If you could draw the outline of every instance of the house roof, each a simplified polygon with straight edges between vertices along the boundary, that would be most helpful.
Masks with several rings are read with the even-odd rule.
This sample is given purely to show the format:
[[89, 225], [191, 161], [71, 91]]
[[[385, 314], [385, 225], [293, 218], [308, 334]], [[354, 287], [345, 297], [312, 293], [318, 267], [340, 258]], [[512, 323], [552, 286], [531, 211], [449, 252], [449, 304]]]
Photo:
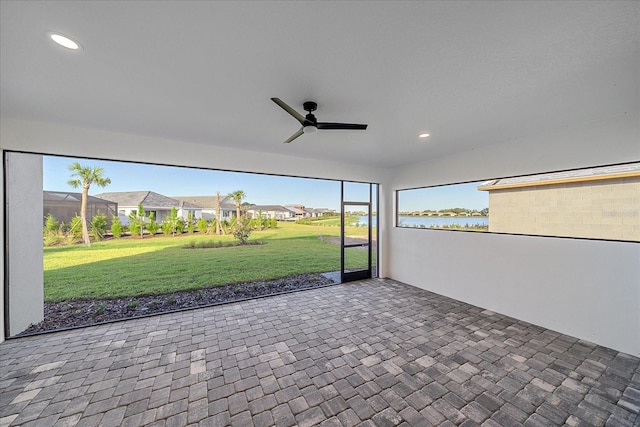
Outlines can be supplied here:
[[265, 211], [276, 211], [287, 212], [291, 212], [291, 210], [283, 206], [279, 205], [255, 205], [247, 208], [248, 211], [251, 211], [256, 212], [260, 210]]
[[[69, 203], [81, 203], [82, 194], [79, 192], [46, 191], [43, 191], [43, 201], [46, 202]], [[88, 195], [87, 198], [87, 202], [91, 204], [114, 204], [118, 203], [102, 198], [100, 198], [93, 196]]]
[[311, 213], [322, 213], [335, 212], [335, 210], [334, 209], [322, 208], [305, 208], [305, 211]]
[[629, 177], [640, 176], [640, 162], [608, 166], [573, 170], [516, 177], [499, 179], [487, 181], [478, 187], [478, 190], [487, 191], [512, 188], [581, 182], [613, 179]]
[[96, 197], [98, 197], [118, 203], [119, 207], [137, 207], [140, 203], [145, 208], [176, 208], [199, 209], [199, 206], [194, 205], [194, 204], [174, 199], [152, 191], [133, 191], [131, 192], [109, 192], [97, 194]]
[[297, 214], [304, 214], [305, 212], [304, 208], [303, 206], [295, 205], [285, 205], [284, 207], [289, 210]]
[[[173, 199], [186, 202], [203, 209], [215, 209], [216, 205], [216, 196], [172, 196]], [[222, 209], [231, 209], [235, 210], [235, 203], [226, 196], [222, 196], [220, 204]]]

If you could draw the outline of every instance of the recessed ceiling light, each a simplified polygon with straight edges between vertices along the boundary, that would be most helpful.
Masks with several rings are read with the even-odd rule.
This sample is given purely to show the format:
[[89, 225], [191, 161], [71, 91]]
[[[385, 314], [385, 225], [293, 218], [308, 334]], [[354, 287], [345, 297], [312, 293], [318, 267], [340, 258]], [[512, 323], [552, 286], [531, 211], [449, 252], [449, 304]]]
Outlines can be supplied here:
[[428, 137], [431, 135], [428, 133], [423, 133], [419, 135], [420, 136], [418, 137], [423, 139]]
[[55, 42], [60, 45], [66, 48], [73, 50], [79, 50], [81, 47], [80, 43], [74, 40], [67, 36], [57, 33], [49, 33], [50, 38]]

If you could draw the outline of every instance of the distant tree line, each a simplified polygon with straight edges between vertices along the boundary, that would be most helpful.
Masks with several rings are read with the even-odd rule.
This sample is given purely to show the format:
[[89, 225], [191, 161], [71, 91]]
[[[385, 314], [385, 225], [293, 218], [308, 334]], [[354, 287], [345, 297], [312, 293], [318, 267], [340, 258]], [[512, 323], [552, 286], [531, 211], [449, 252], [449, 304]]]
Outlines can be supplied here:
[[420, 211], [400, 211], [398, 215], [405, 216], [478, 216], [489, 217], [489, 208], [485, 208], [481, 210], [464, 208], [446, 208], [448, 209], [435, 210], [427, 209]]

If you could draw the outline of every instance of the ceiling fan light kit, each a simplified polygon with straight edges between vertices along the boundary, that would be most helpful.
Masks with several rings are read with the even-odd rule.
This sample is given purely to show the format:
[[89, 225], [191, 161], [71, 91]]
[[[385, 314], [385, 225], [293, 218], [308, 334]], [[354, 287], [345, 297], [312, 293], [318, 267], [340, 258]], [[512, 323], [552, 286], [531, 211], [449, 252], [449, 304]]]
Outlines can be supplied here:
[[298, 121], [302, 127], [283, 143], [289, 143], [291, 142], [303, 134], [314, 133], [319, 130], [366, 130], [368, 124], [335, 123], [325, 122], [318, 122], [313, 112], [317, 109], [317, 103], [312, 101], [307, 101], [303, 103], [303, 109], [309, 113], [303, 116], [278, 98], [272, 98], [270, 99], [278, 105]]

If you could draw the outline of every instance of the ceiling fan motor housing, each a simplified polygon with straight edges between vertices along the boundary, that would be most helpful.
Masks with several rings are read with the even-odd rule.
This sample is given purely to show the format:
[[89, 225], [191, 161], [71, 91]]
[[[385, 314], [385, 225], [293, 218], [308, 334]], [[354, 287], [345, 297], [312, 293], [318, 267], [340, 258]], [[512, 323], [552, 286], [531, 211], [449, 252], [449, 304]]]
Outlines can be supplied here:
[[303, 108], [304, 110], [309, 112], [310, 113], [316, 110], [317, 108], [317, 103], [312, 101], [307, 101], [303, 103]]

